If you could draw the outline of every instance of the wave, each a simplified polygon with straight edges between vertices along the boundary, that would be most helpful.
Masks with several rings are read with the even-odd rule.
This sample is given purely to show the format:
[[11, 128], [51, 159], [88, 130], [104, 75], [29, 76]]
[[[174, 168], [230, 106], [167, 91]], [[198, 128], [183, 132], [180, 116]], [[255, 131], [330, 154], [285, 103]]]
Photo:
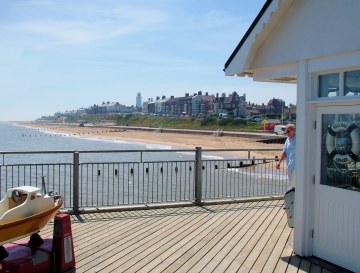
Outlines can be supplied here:
[[[208, 159], [223, 160], [224, 158], [224, 157], [212, 154], [213, 155], [205, 154], [203, 152], [202, 157], [204, 159]], [[192, 156], [195, 156], [195, 149], [194, 152], [188, 151], [190, 152], [176, 152], [176, 154], [180, 154]]]

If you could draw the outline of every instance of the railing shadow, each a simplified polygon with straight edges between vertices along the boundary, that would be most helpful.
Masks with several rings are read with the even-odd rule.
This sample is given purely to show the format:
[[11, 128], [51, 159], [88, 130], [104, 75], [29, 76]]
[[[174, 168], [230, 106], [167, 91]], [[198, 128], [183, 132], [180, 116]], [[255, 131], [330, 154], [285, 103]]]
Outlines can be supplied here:
[[239, 203], [229, 204], [217, 205], [195, 206], [197, 205], [181, 207], [149, 209], [139, 210], [115, 211], [110, 212], [96, 213], [77, 214], [71, 216], [74, 223], [99, 222], [119, 220], [130, 219], [158, 218], [162, 218], [186, 215], [200, 215], [208, 213], [211, 214], [218, 214], [220, 213], [246, 211], [260, 209], [266, 209], [278, 207], [283, 207], [283, 200], [274, 200], [273, 204], [268, 201], [264, 201], [262, 205], [262, 201], [249, 202], [245, 202], [239, 205]]

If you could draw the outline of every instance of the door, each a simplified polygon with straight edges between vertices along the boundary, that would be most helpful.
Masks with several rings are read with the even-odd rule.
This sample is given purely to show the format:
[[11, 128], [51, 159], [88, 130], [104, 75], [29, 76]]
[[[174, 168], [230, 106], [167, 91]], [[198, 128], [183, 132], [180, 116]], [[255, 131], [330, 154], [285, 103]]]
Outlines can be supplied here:
[[319, 107], [317, 110], [316, 131], [317, 163], [315, 185], [313, 252], [314, 256], [321, 258], [348, 269], [358, 272], [360, 271], [360, 155], [360, 106], [337, 106], [335, 107]]

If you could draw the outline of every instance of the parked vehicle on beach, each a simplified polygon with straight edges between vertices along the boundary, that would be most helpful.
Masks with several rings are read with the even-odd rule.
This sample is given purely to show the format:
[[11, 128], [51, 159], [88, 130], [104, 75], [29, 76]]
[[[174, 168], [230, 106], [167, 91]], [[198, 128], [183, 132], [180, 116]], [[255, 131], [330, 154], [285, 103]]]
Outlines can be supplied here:
[[274, 133], [277, 135], [284, 135], [286, 132], [286, 126], [284, 125], [276, 125], [274, 128]]

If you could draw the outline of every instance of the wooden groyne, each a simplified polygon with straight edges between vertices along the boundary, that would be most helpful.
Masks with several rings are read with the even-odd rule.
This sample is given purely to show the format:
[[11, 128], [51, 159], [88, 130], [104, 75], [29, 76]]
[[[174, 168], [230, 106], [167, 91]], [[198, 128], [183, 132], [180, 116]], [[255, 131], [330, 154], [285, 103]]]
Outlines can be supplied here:
[[267, 143], [265, 144], [280, 143], [285, 143], [286, 139], [286, 137], [274, 137], [270, 138], [267, 138], [256, 140], [256, 142]]

